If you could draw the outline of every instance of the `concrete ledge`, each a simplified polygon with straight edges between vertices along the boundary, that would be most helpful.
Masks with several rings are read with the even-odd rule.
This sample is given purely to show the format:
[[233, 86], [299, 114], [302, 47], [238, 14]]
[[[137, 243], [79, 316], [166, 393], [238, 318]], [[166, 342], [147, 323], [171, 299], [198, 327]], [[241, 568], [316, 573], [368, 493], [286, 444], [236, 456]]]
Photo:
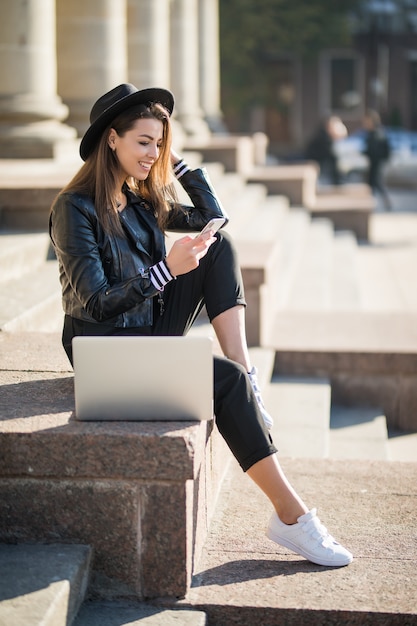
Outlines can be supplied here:
[[264, 495], [233, 464], [221, 495], [219, 508], [214, 520], [211, 534], [187, 597], [175, 606], [204, 610], [208, 616], [209, 623], [217, 626], [290, 625], [396, 626], [417, 624], [417, 610], [415, 590], [415, 576], [417, 557], [415, 534], [417, 463], [404, 463], [280, 458], [285, 473], [309, 507], [317, 507], [321, 521], [340, 542], [353, 552], [354, 560], [350, 566], [336, 569], [317, 566], [268, 540], [264, 534], [271, 508]]
[[327, 218], [331, 220], [336, 230], [349, 230], [353, 232], [358, 239], [367, 241], [369, 238], [369, 223], [370, 217], [374, 210], [376, 205], [375, 199], [369, 195], [358, 193], [349, 194], [346, 190], [344, 193], [325, 193], [317, 195], [313, 202], [308, 202], [305, 206], [313, 217]]
[[280, 245], [275, 239], [254, 241], [238, 238], [236, 242], [241, 268], [247, 304], [246, 317], [246, 331], [248, 346], [255, 346], [264, 345], [264, 339], [273, 321], [273, 312], [269, 303], [274, 299], [273, 294], [277, 288], [276, 281], [276, 273], [279, 257]]
[[1, 625], [26, 626], [66, 626], [72, 622], [85, 596], [88, 583], [91, 552], [89, 546], [73, 545], [10, 545], [2, 544], [0, 548], [0, 621]]
[[0, 225], [2, 228], [26, 230], [31, 229], [42, 231], [46, 231], [48, 227], [49, 212], [52, 202], [63, 186], [62, 187], [46, 186], [42, 188], [38, 188], [35, 186], [24, 188], [18, 186], [8, 189], [0, 188]]
[[[2, 393], [0, 432], [0, 541], [84, 543], [94, 548], [92, 588], [99, 595], [126, 597], [183, 596], [188, 588], [194, 563], [204, 543], [222, 479], [231, 457], [213, 422], [80, 423], [73, 419], [73, 376], [64, 370], [67, 366], [55, 352], [62, 351], [58, 334], [21, 334], [0, 333], [2, 354], [8, 355], [2, 363], [1, 381]], [[52, 362], [59, 371], [50, 371]]]
[[275, 374], [327, 377], [331, 379], [332, 399], [338, 403], [381, 407], [387, 418], [388, 426], [404, 430], [417, 431], [417, 315], [413, 313], [372, 313], [350, 312], [346, 313], [300, 312], [277, 313], [269, 343], [276, 348]]
[[251, 171], [254, 166], [265, 163], [268, 140], [264, 133], [255, 133], [252, 135], [213, 135], [205, 142], [188, 138], [185, 146], [185, 150], [189, 150], [196, 151], [202, 155], [203, 161], [210, 162], [220, 162], [224, 167], [226, 172], [235, 172], [241, 174], [245, 174]]
[[0, 228], [47, 231], [50, 206], [56, 195], [72, 177], [81, 165], [82, 161], [75, 152], [70, 151], [71, 158], [63, 159], [0, 159]]
[[291, 205], [300, 206], [304, 206], [311, 205], [315, 200], [318, 171], [317, 164], [309, 163], [286, 165], [256, 167], [247, 174], [246, 179], [248, 183], [260, 183], [266, 185], [269, 195], [283, 195], [288, 197]]
[[74, 622], [74, 626], [182, 626], [207, 626], [207, 621], [206, 614], [201, 611], [185, 609], [178, 609], [172, 610], [149, 606], [145, 604], [136, 604], [124, 602], [87, 602], [81, 609]]

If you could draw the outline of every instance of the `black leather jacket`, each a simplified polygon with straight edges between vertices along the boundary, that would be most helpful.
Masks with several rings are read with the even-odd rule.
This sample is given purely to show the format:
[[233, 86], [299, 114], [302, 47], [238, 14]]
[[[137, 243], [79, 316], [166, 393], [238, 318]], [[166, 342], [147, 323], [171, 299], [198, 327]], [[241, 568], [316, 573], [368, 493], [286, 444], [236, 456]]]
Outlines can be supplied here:
[[[88, 196], [74, 193], [60, 194], [52, 209], [50, 219], [50, 235], [58, 260], [64, 312], [68, 315], [89, 322], [105, 323], [117, 327], [135, 327], [152, 325], [153, 311], [153, 297], [159, 293], [150, 280], [148, 268], [165, 258], [165, 237], [159, 228], [152, 208], [140, 198], [127, 190], [129, 211], [124, 210], [121, 215], [125, 236], [110, 235], [104, 231], [98, 220], [93, 202]], [[183, 206], [183, 211], [173, 212], [169, 225], [169, 230], [182, 232], [198, 231], [213, 217], [227, 217], [209, 181], [204, 168], [186, 172], [179, 180], [194, 206]]]

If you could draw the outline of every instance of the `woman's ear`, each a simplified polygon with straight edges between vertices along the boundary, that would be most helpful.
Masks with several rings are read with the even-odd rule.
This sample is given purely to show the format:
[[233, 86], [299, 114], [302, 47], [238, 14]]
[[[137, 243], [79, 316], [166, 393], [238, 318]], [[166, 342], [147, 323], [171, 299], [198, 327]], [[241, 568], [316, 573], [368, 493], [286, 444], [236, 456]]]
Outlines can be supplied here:
[[115, 129], [111, 128], [109, 133], [108, 140], [108, 144], [110, 148], [114, 151], [116, 148], [116, 137], [117, 133], [116, 133]]

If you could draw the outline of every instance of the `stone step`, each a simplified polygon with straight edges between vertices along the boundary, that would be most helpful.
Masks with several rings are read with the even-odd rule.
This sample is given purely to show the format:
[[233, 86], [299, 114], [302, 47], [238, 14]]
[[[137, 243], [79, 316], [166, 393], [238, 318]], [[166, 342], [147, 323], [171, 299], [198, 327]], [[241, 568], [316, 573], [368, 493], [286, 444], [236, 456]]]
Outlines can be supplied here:
[[[331, 411], [329, 438], [329, 457], [337, 459], [390, 460], [388, 446], [388, 437], [386, 419], [382, 411], [377, 409], [362, 407], [349, 407], [333, 405]], [[415, 459], [408, 460], [417, 460], [417, 453]]]
[[252, 184], [254, 185], [246, 185], [241, 192], [234, 195], [233, 199], [230, 199], [229, 203], [225, 205], [226, 211], [230, 217], [230, 221], [227, 227], [228, 231], [234, 236], [239, 235], [246, 238], [250, 237], [252, 226], [259, 218], [259, 214], [261, 214], [266, 197], [266, 190], [264, 186]]
[[340, 542], [353, 552], [354, 562], [347, 567], [337, 569], [320, 567], [269, 541], [264, 534], [272, 506], [236, 464], [232, 464], [223, 487], [207, 543], [195, 571], [191, 588], [185, 599], [174, 604], [176, 608], [198, 609], [207, 612], [209, 623], [217, 626], [265, 624], [339, 624], [388, 624], [396, 626], [417, 623], [417, 606], [415, 600], [415, 567], [417, 556], [415, 537], [415, 501], [417, 478], [417, 464], [355, 460], [354, 464], [341, 460], [319, 459], [291, 459], [283, 457], [281, 463], [288, 478], [309, 507], [317, 507], [321, 521]]
[[417, 291], [414, 287], [415, 277], [415, 269], [417, 262], [417, 247], [406, 247], [392, 246], [388, 248], [384, 247], [374, 247], [360, 246], [358, 252], [358, 260], [360, 269], [359, 276], [359, 285], [364, 310], [395, 311], [406, 311], [417, 310]]
[[70, 626], [85, 596], [88, 582], [91, 553], [91, 548], [82, 545], [0, 544], [0, 625], [5, 626]]
[[20, 331], [43, 331], [54, 332], [59, 330], [62, 326], [63, 315], [61, 301], [61, 290], [59, 281], [57, 260], [49, 260], [30, 273], [26, 273], [19, 278], [3, 282], [1, 287], [0, 298], [0, 330], [13, 332]]
[[389, 438], [387, 443], [388, 451], [388, 458], [393, 461], [406, 462], [417, 462], [417, 433], [411, 433], [403, 432], [396, 430], [390, 429], [388, 430]]
[[356, 237], [361, 240], [366, 241], [369, 239], [369, 223], [370, 217], [376, 206], [375, 199], [370, 195], [338, 192], [334, 194], [329, 193], [317, 195], [305, 205], [309, 210], [312, 216], [330, 219], [336, 230], [350, 230], [355, 233]]
[[270, 304], [271, 308], [275, 308], [280, 309], [286, 307], [290, 296], [292, 285], [299, 261], [304, 249], [305, 242], [310, 225], [310, 218], [307, 212], [301, 208], [291, 208], [288, 212], [284, 224], [277, 237], [279, 237], [280, 249], [279, 261], [275, 269], [276, 275], [276, 289]]
[[317, 168], [316, 164], [308, 163], [304, 164], [298, 164], [266, 166], [261, 166], [253, 168], [246, 176], [247, 182], [255, 182], [264, 184], [267, 188], [269, 194], [281, 194], [288, 197], [292, 206], [307, 206], [313, 202], [316, 196]]
[[238, 226], [235, 234], [237, 238], [249, 238], [254, 241], [279, 240], [282, 235], [282, 231], [285, 227], [286, 220], [288, 219], [289, 206], [288, 199], [283, 196], [268, 196], [263, 200], [256, 213], [249, 221], [244, 224], [243, 228]]
[[274, 425], [271, 431], [278, 448], [280, 456], [299, 458], [326, 458], [329, 454], [329, 430], [331, 395], [330, 382], [326, 379], [316, 379], [274, 376], [269, 386], [262, 388], [265, 403], [274, 420]]
[[333, 248], [333, 230], [331, 224], [328, 220], [317, 220], [310, 223], [303, 247], [292, 283], [287, 303], [288, 309], [293, 310], [327, 310], [330, 306], [330, 294]]
[[[319, 218], [306, 224], [301, 247], [298, 241], [299, 251], [297, 257], [294, 253], [292, 267], [287, 267], [287, 278], [278, 277], [279, 284], [277, 309], [300, 310], [354, 310], [361, 307], [361, 293], [359, 287], [357, 251], [358, 247], [355, 236], [348, 231], [334, 232], [331, 221]], [[287, 297], [283, 299], [281, 280], [286, 287]]]
[[361, 292], [361, 297], [364, 310], [393, 311], [403, 310], [401, 294], [398, 283], [390, 265], [386, 250], [366, 247], [359, 247], [359, 264], [360, 268], [359, 279], [359, 285]]
[[207, 616], [202, 610], [178, 609], [172, 610], [161, 607], [154, 607], [144, 604], [138, 604], [133, 602], [111, 601], [93, 602], [86, 602], [81, 608], [79, 613], [74, 621], [73, 626], [206, 626], [207, 622]]
[[331, 287], [331, 301], [333, 310], [356, 310], [362, 307], [362, 300], [359, 285], [358, 247], [356, 238], [352, 232], [348, 231], [338, 231], [334, 233], [334, 238]]
[[243, 191], [245, 187], [245, 182], [240, 174], [233, 172], [224, 172], [224, 166], [220, 163], [209, 162], [211, 163], [203, 163], [202, 165], [207, 171], [210, 180], [213, 186], [222, 201], [226, 207], [235, 196]]
[[[279, 443], [279, 451], [281, 455], [295, 458], [345, 458], [380, 459], [413, 462], [417, 459], [417, 433], [409, 434], [397, 431], [388, 437], [386, 419], [381, 410], [365, 407], [344, 407], [331, 405], [331, 387], [330, 380], [325, 378], [314, 378], [271, 376], [275, 355], [273, 350], [259, 347], [249, 349], [252, 363], [258, 368], [258, 377], [263, 398], [268, 411], [274, 419], [272, 434]], [[201, 318], [200, 322], [191, 329], [190, 334], [209, 336], [215, 339], [213, 327], [206, 319]], [[217, 352], [221, 354], [220, 348], [215, 343]]]
[[403, 310], [410, 311], [417, 310], [417, 289], [415, 289], [415, 278], [417, 263], [417, 246], [411, 247], [398, 247], [386, 251], [392, 272], [395, 277], [400, 295], [400, 301]]
[[60, 333], [14, 333], [0, 332], [1, 369], [0, 472], [0, 537], [2, 541], [42, 542], [52, 538], [67, 543], [82, 543], [92, 546], [94, 553], [90, 591], [101, 597], [118, 596], [142, 598], [184, 595], [190, 582], [193, 560], [202, 548], [224, 474], [231, 457], [222, 438], [211, 422], [79, 422], [73, 417], [74, 403], [73, 376], [61, 344]]
[[282, 311], [276, 313], [273, 327], [265, 344], [276, 349], [275, 374], [290, 376], [325, 376], [331, 378], [333, 402], [343, 405], [381, 406], [389, 427], [416, 432], [415, 404], [417, 400], [417, 313], [396, 313], [354, 312]]
[[18, 278], [23, 275], [32, 272], [47, 260], [50, 249], [50, 242], [48, 233], [16, 233], [2, 230], [0, 233], [0, 282], [3, 283], [10, 280]]
[[280, 455], [295, 458], [320, 458], [378, 460], [400, 460], [412, 462], [417, 461], [417, 435], [410, 434], [396, 440], [396, 449], [391, 450], [385, 415], [380, 409], [367, 407], [346, 407], [331, 404], [331, 383], [329, 379], [321, 378], [312, 378], [273, 376], [271, 383], [262, 387], [263, 397], [268, 410], [274, 419], [272, 434], [277, 442]]

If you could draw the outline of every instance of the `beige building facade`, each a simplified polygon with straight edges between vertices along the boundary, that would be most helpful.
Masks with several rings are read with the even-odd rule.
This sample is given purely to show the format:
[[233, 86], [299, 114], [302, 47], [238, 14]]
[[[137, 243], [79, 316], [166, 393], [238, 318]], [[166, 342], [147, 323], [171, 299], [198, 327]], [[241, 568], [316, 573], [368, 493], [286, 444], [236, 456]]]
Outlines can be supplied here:
[[221, 127], [218, 28], [218, 0], [0, 0], [0, 158], [52, 158], [73, 148], [89, 124], [89, 115], [92, 104], [101, 94], [123, 82], [130, 82], [141, 88], [156, 86], [171, 89], [176, 98], [175, 117], [177, 135], [202, 140], [210, 136], [211, 131]]

